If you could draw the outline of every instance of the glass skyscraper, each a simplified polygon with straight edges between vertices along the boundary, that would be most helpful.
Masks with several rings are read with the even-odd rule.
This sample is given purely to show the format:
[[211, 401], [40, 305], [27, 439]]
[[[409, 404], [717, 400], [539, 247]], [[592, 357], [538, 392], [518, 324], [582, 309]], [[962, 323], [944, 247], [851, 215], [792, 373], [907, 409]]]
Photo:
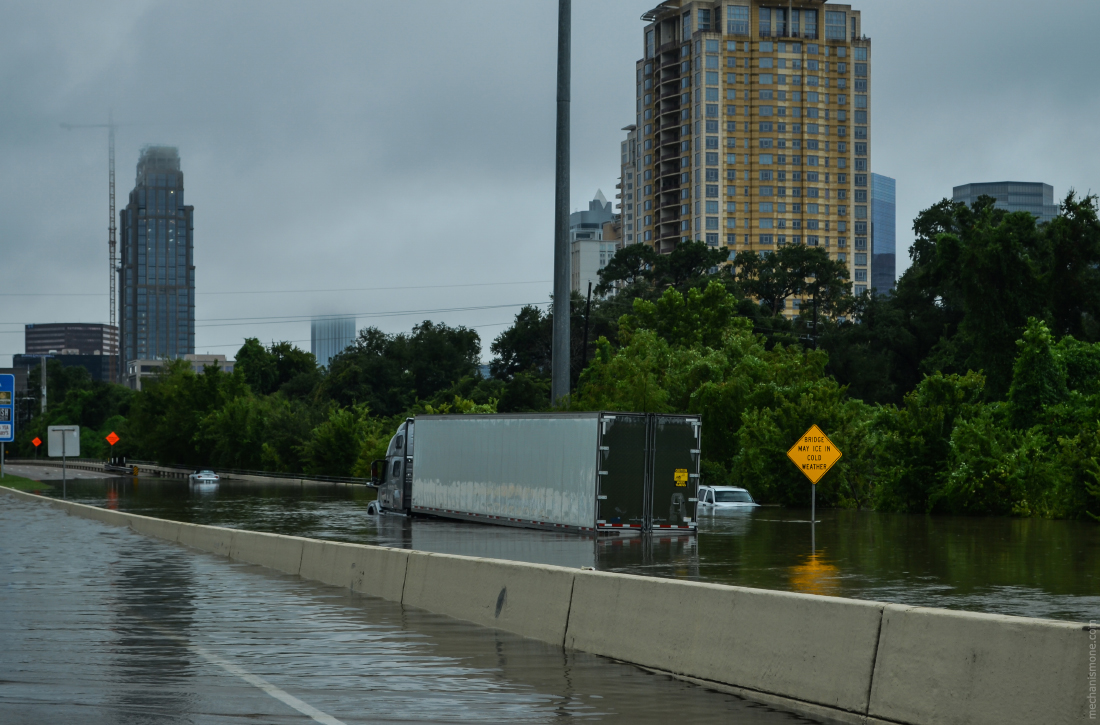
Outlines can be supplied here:
[[137, 166], [136, 183], [126, 207], [120, 214], [121, 265], [119, 275], [120, 352], [123, 364], [136, 359], [172, 359], [195, 353], [195, 270], [193, 258], [193, 207], [184, 205], [184, 186], [177, 147], [147, 146], [142, 149]]
[[883, 294], [894, 289], [896, 281], [896, 179], [873, 173], [871, 177], [872, 265], [872, 290]]
[[1051, 221], [1059, 212], [1059, 206], [1054, 202], [1052, 186], [1044, 183], [1034, 182], [992, 182], [988, 183], [974, 183], [953, 187], [953, 201], [966, 203], [971, 206], [982, 194], [996, 198], [996, 208], [1003, 209], [1011, 212], [1026, 211], [1031, 213], [1041, 222]]
[[342, 352], [356, 340], [356, 320], [352, 317], [317, 317], [312, 320], [311, 327], [311, 350], [319, 366], [327, 367], [332, 357]]

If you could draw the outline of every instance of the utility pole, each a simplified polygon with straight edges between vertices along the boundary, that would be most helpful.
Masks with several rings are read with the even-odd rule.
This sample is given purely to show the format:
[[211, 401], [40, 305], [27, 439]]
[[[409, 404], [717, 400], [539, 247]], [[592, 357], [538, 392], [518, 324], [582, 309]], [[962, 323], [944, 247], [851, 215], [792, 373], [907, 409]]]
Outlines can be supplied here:
[[40, 375], [41, 397], [41, 413], [45, 415], [47, 408], [47, 358], [46, 354], [41, 356]]
[[583, 371], [587, 363], [587, 354], [589, 335], [589, 322], [592, 288], [592, 284], [589, 280], [588, 285], [587, 298], [585, 312], [585, 320], [583, 344], [583, 361], [581, 371]]
[[[70, 130], [77, 128], [108, 128], [109, 169], [109, 240], [109, 324], [115, 335], [115, 353], [110, 355], [109, 366], [109, 378], [111, 382], [118, 382], [117, 368], [119, 353], [118, 347], [119, 339], [116, 323], [116, 276], [118, 272], [117, 255], [115, 204], [115, 131], [118, 125], [113, 122], [113, 112], [109, 112], [108, 124], [60, 124], [63, 128]], [[43, 396], [43, 407], [46, 400]]]
[[554, 280], [551, 399], [553, 405], [560, 406], [568, 403], [571, 379], [570, 351], [571, 281], [569, 231], [570, 169], [570, 98], [571, 76], [571, 0], [559, 0], [557, 75], [556, 171], [555, 208]]

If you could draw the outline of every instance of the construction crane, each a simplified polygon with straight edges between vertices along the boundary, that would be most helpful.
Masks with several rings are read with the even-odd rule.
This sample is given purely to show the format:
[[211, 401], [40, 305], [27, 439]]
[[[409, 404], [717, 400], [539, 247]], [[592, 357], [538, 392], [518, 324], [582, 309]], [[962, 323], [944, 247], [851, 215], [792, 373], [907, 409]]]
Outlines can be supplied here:
[[109, 261], [110, 268], [109, 277], [109, 324], [116, 336], [115, 345], [116, 349], [115, 354], [110, 355], [109, 366], [109, 378], [111, 382], [118, 382], [116, 364], [119, 351], [118, 346], [121, 339], [116, 324], [116, 277], [118, 272], [117, 257], [115, 202], [115, 131], [118, 125], [113, 122], [113, 113], [109, 113], [109, 118], [107, 124], [73, 124], [61, 123], [62, 128], [69, 130], [76, 128], [108, 128], [109, 174], [109, 225], [108, 229]]

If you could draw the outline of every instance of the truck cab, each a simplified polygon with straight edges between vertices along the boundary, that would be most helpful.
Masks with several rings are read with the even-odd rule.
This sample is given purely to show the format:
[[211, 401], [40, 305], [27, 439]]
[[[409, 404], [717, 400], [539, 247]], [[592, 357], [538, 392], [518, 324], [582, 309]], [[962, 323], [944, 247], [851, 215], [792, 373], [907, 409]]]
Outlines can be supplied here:
[[410, 418], [404, 422], [390, 441], [385, 458], [373, 461], [371, 468], [371, 482], [377, 489], [377, 507], [379, 512], [407, 514], [411, 511], [412, 493], [413, 437], [414, 421]]

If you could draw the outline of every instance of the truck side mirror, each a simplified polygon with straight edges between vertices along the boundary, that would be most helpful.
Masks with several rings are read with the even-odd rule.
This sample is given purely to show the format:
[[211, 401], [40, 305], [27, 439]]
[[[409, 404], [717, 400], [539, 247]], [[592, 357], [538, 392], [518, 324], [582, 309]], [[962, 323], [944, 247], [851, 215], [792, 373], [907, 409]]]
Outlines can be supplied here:
[[374, 485], [378, 485], [384, 482], [387, 465], [387, 459], [378, 459], [371, 462], [371, 483]]

